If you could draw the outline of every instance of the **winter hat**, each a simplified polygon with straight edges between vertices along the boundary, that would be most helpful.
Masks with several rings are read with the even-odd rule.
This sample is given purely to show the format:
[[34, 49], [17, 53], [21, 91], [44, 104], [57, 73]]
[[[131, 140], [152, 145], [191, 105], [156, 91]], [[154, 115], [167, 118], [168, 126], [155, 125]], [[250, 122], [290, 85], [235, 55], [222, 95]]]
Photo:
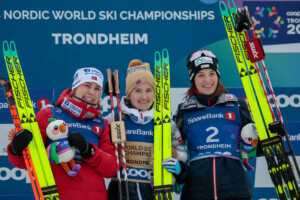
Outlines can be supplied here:
[[219, 66], [218, 65], [218, 60], [214, 53], [206, 49], [202, 50], [196, 50], [190, 53], [187, 59], [187, 66], [189, 70], [190, 81], [193, 82], [195, 76], [200, 70], [208, 68], [212, 69], [215, 71], [216, 71], [218, 77], [220, 78]]
[[134, 88], [139, 85], [143, 83], [149, 83], [153, 88], [154, 90], [155, 86], [155, 82], [154, 77], [150, 69], [150, 67], [149, 63], [142, 63], [142, 61], [138, 59], [135, 59], [130, 62], [127, 70], [126, 85], [126, 90], [125, 92], [127, 97]]
[[102, 73], [97, 69], [96, 68], [86, 67], [87, 68], [82, 68], [77, 70], [75, 73], [73, 82], [72, 89], [73, 90], [82, 84], [88, 82], [92, 82], [97, 83], [102, 89], [103, 87], [103, 82], [104, 78]]

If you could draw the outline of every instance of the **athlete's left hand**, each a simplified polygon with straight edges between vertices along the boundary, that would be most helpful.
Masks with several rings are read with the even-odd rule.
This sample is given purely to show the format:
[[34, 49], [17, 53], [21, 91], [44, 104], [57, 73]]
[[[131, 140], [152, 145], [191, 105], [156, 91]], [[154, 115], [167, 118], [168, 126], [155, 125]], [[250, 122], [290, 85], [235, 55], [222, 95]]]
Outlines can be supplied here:
[[179, 162], [180, 161], [174, 158], [170, 158], [163, 160], [163, 164], [162, 162], [163, 167], [167, 169], [167, 171], [168, 171], [174, 174], [179, 175], [181, 172], [181, 167]]
[[93, 157], [94, 151], [92, 145], [87, 142], [83, 135], [82, 135], [78, 132], [72, 132], [68, 137], [69, 144], [72, 146], [73, 146], [78, 149], [80, 153], [83, 158], [88, 158]]

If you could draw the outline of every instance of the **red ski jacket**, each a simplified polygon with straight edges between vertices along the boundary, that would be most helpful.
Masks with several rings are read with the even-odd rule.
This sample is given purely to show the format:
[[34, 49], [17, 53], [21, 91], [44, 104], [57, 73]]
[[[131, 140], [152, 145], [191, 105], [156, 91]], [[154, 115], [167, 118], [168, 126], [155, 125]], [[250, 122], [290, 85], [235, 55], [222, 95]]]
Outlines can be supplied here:
[[[61, 200], [80, 200], [84, 199], [89, 200], [98, 200], [107, 199], [107, 192], [104, 180], [104, 178], [111, 178], [115, 176], [117, 171], [117, 166], [116, 157], [114, 154], [114, 146], [111, 144], [109, 134], [109, 126], [106, 120], [99, 117], [89, 120], [80, 120], [75, 118], [70, 115], [61, 107], [57, 107], [53, 108], [47, 108], [40, 111], [36, 116], [40, 129], [44, 144], [48, 144], [49, 140], [46, 134], [46, 128], [48, 125], [48, 118], [60, 118], [66, 122], [69, 126], [69, 134], [74, 131], [83, 132], [83, 128], [93, 127], [95, 123], [102, 121], [102, 130], [93, 136], [85, 139], [93, 146], [95, 152], [93, 157], [86, 159], [81, 158], [81, 162], [75, 162], [81, 165], [81, 168], [75, 177], [68, 176], [61, 166], [59, 164], [51, 163], [52, 170], [57, 186], [59, 195]], [[24, 160], [22, 156], [16, 156], [7, 151], [10, 162], [16, 167], [24, 169], [26, 168]], [[100, 141], [94, 141], [98, 137]], [[93, 129], [89, 130], [90, 132], [94, 131]], [[10, 143], [7, 148], [10, 149]], [[87, 134], [82, 134], [86, 137]]]

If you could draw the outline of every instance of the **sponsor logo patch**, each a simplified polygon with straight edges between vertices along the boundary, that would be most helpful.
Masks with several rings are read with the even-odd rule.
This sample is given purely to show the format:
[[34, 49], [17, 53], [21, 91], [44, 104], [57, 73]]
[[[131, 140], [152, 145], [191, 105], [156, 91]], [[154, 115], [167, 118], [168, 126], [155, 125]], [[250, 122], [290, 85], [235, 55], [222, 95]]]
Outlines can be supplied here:
[[74, 114], [74, 115], [79, 116], [80, 116], [80, 115], [82, 111], [82, 109], [78, 107], [66, 99], [65, 99], [62, 104], [62, 107], [68, 110]]
[[[202, 57], [198, 58], [198, 59], [194, 61], [195, 63], [196, 68], [198, 66], [205, 63], [208, 64], [213, 64], [213, 59], [209, 57]], [[201, 67], [203, 68], [202, 65]]]

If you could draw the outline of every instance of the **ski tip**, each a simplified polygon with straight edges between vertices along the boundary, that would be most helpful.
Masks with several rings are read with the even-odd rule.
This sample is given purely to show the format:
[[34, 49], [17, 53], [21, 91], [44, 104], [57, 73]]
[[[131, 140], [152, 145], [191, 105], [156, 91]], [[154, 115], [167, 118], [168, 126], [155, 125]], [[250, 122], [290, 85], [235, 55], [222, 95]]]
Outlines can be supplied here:
[[3, 52], [8, 52], [9, 50], [9, 46], [8, 41], [3, 41]]
[[228, 6], [231, 13], [237, 12], [236, 11], [236, 6], [234, 0], [228, 0]]
[[168, 50], [166, 48], [162, 50], [162, 57], [164, 58], [168, 58], [169, 57], [168, 52]]
[[161, 60], [160, 52], [159, 51], [155, 51], [155, 58], [154, 56], [155, 61], [156, 61], [160, 62]]
[[11, 41], [10, 44], [10, 48], [11, 52], [15, 52], [16, 50], [16, 46], [14, 41]]
[[227, 7], [224, 1], [220, 1], [219, 4], [219, 6], [222, 16], [230, 14], [228, 12], [228, 11]]

